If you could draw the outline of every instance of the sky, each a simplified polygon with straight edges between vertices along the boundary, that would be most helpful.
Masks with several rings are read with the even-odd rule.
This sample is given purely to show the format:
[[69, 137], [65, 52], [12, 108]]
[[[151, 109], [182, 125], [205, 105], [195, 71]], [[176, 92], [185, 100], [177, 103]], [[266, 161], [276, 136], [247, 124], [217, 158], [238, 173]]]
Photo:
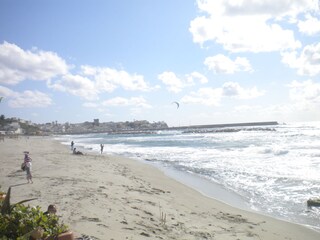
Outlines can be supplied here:
[[59, 122], [79, 123], [99, 118], [100, 122], [146, 120], [150, 122], [164, 121], [170, 126], [176, 126], [266, 121], [277, 121], [281, 123], [307, 121], [320, 121], [320, 0], [119, 0], [0, 0], [0, 98], [0, 114], [6, 117], [16, 117], [36, 123]]

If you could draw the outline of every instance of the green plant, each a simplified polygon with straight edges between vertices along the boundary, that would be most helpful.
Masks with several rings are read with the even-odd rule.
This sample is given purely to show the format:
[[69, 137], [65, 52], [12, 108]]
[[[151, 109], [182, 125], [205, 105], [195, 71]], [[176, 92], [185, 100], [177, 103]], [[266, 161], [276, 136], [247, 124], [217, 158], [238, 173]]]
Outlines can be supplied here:
[[1, 214], [10, 214], [12, 209], [15, 205], [30, 201], [37, 199], [38, 198], [34, 198], [23, 200], [17, 203], [12, 205], [10, 202], [11, 194], [11, 187], [9, 187], [8, 191], [7, 191], [5, 199], [1, 202]]
[[44, 214], [38, 206], [36, 207], [25, 206], [21, 204], [17, 204], [12, 210], [10, 214], [0, 215], [0, 239], [14, 239], [21, 240], [25, 239], [24, 235], [26, 235], [35, 229], [39, 227], [43, 230], [43, 238], [50, 236], [55, 236], [67, 231], [68, 227], [62, 223], [59, 223], [59, 219], [58, 216], [49, 214], [48, 215]]
[[[26, 206], [20, 203], [10, 205], [10, 188], [9, 189], [5, 201], [0, 202], [1, 207], [0, 222], [0, 240], [27, 240], [35, 229], [41, 229], [42, 233], [42, 240], [49, 236], [56, 236], [67, 231], [68, 227], [62, 223], [59, 222], [59, 217], [55, 215], [51, 214], [46, 214], [41, 210], [39, 206], [36, 207]], [[29, 201], [29, 199], [21, 202]]]

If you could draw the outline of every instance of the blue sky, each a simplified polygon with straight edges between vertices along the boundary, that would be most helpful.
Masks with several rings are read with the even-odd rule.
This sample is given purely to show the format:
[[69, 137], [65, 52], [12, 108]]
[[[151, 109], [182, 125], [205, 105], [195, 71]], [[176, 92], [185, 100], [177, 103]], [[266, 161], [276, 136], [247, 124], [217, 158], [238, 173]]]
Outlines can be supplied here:
[[[237, 0], [231, 1], [211, 0], [94, 0], [46, 0], [0, 0], [0, 95], [3, 99], [0, 104], [0, 113], [8, 117], [17, 117], [37, 123], [44, 123], [52, 121], [78, 123], [99, 118], [101, 122], [142, 120], [167, 122], [170, 126], [261, 121], [275, 121], [284, 122], [320, 120], [320, 13], [318, 0]], [[178, 110], [173, 101], [181, 103]]]

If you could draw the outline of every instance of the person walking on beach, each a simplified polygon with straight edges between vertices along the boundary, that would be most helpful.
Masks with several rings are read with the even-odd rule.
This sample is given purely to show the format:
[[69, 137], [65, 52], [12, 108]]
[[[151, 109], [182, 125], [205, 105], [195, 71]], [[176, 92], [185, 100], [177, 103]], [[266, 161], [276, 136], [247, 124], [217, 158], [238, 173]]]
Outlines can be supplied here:
[[33, 183], [32, 179], [32, 175], [31, 171], [32, 163], [31, 164], [32, 160], [30, 156], [29, 157], [29, 152], [25, 152], [24, 162], [25, 166], [27, 181], [28, 179], [28, 183]]
[[75, 149], [74, 148], [74, 143], [75, 142], [71, 141], [71, 150]]
[[100, 144], [101, 154], [103, 153], [104, 145], [105, 144]]

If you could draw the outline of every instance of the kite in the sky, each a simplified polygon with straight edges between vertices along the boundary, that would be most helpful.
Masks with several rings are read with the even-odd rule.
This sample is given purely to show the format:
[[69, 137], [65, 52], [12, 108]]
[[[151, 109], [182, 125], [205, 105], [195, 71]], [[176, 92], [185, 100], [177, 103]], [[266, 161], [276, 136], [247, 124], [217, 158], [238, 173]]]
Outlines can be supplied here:
[[180, 104], [178, 102], [174, 101], [173, 103], [172, 101], [172, 104], [176, 104], [177, 106], [177, 110], [179, 108]]
[[0, 104], [1, 102], [3, 98], [4, 97], [0, 97]]

